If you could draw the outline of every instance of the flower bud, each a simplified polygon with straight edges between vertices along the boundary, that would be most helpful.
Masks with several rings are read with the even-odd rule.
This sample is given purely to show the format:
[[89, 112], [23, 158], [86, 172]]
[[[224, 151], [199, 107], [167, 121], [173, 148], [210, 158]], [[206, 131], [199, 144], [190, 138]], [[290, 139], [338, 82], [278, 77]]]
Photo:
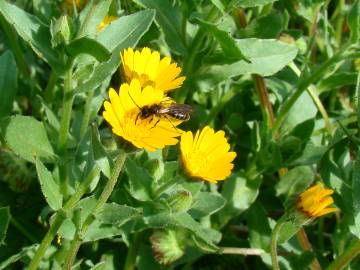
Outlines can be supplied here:
[[192, 194], [188, 190], [182, 189], [183, 190], [178, 190], [172, 194], [170, 196], [167, 200], [167, 201], [173, 212], [185, 212], [191, 207], [192, 201]]
[[51, 42], [53, 47], [58, 47], [56, 46], [67, 44], [70, 40], [71, 34], [71, 30], [67, 15], [62, 15], [60, 18], [54, 21], [51, 21], [51, 28], [50, 26], [51, 31], [51, 35], [52, 37]]
[[184, 252], [184, 247], [182, 243], [183, 235], [180, 231], [168, 230], [163, 231], [155, 231], [150, 238], [150, 240], [154, 256], [159, 263], [167, 265], [173, 262], [183, 256]]

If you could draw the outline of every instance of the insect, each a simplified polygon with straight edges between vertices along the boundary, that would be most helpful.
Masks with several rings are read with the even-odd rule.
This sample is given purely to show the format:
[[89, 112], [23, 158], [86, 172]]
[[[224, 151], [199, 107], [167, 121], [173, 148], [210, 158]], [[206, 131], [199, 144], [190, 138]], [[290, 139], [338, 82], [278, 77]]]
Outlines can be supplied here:
[[157, 125], [161, 117], [168, 119], [172, 123], [169, 117], [179, 120], [185, 121], [189, 120], [191, 114], [193, 110], [191, 106], [186, 104], [169, 103], [166, 101], [159, 104], [147, 105], [142, 107], [138, 106], [129, 93], [130, 97], [134, 103], [140, 110], [136, 118], [135, 123], [136, 124], [138, 119], [144, 119], [155, 116], [159, 118], [155, 124], [154, 127]]

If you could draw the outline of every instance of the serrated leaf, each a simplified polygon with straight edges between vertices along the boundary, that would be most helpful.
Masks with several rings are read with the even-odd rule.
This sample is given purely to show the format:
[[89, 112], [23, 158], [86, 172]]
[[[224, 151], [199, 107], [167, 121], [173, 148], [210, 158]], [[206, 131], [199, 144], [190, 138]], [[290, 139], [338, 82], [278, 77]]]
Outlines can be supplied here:
[[59, 210], [62, 206], [63, 197], [57, 184], [54, 180], [52, 175], [40, 160], [37, 157], [36, 162], [36, 168], [42, 192], [46, 200], [50, 207], [54, 210]]
[[8, 227], [10, 220], [10, 211], [9, 207], [3, 207], [1, 208], [0, 209], [0, 246], [3, 244], [6, 236]]
[[11, 51], [5, 51], [0, 57], [0, 118], [8, 115], [11, 113], [17, 90], [17, 68], [15, 60], [13, 55]]
[[35, 162], [34, 156], [35, 157], [41, 158], [46, 161], [54, 161], [56, 157], [48, 139], [44, 125], [40, 122], [31, 116], [26, 116], [18, 115], [8, 119], [4, 122], [3, 126], [5, 137], [6, 142], [11, 149], [18, 155], [24, 159], [30, 162]]
[[225, 206], [226, 201], [221, 195], [207, 192], [200, 192], [196, 197], [192, 206], [188, 213], [194, 218], [200, 218], [206, 216], [211, 215], [215, 213]]
[[58, 53], [51, 48], [50, 40], [51, 40], [49, 28], [39, 21], [38, 18], [26, 12], [14, 5], [10, 4], [5, 1], [0, 1], [0, 12], [11, 25], [13, 25], [16, 31], [33, 49], [38, 56], [47, 62], [48, 62], [51, 67], [61, 73], [64, 71], [64, 65], [58, 60], [60, 59]]
[[95, 40], [87, 37], [81, 37], [83, 38], [76, 39], [72, 41], [66, 46], [66, 50], [69, 55], [73, 57], [75, 57], [81, 54], [87, 54], [93, 56], [97, 61], [102, 62], [106, 61], [110, 58], [111, 54], [102, 44]]
[[179, 54], [183, 55], [186, 51], [186, 47], [185, 43], [181, 34], [181, 28], [180, 11], [178, 7], [173, 5], [172, 1], [164, 0], [136, 0], [134, 1], [144, 7], [151, 9], [155, 9], [156, 11], [155, 21], [160, 27], [164, 33], [166, 42], [173, 51]]
[[118, 226], [122, 225], [131, 219], [139, 217], [141, 213], [141, 211], [135, 208], [129, 206], [116, 204], [117, 203], [109, 203], [104, 205], [102, 209], [96, 216], [98, 220], [105, 224], [110, 224]]

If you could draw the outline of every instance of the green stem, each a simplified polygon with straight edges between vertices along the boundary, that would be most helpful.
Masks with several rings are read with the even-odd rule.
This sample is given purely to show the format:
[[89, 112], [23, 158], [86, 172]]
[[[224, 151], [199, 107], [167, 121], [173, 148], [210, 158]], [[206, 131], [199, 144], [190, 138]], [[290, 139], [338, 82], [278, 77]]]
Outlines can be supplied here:
[[346, 249], [344, 253], [343, 253], [339, 256], [328, 266], [327, 270], [338, 270], [343, 269], [347, 266], [348, 266], [351, 261], [359, 255], [360, 251], [360, 240], [356, 240], [355, 242]]
[[280, 110], [275, 122], [273, 129], [273, 134], [276, 134], [281, 126], [291, 108], [304, 91], [313, 83], [321, 79], [327, 69], [337, 62], [343, 59], [343, 54], [347, 49], [346, 47], [339, 50], [333, 57], [329, 59], [325, 62], [314, 72], [309, 76], [301, 81], [300, 82], [297, 89], [290, 98], [286, 101], [284, 105]]
[[130, 244], [126, 258], [123, 270], [133, 270], [135, 269], [136, 259], [138, 252], [139, 247], [143, 237], [143, 233], [141, 232], [134, 235], [134, 240], [132, 244]]
[[118, 156], [112, 174], [105, 187], [98, 200], [96, 205], [92, 211], [92, 212], [85, 220], [79, 232], [74, 239], [71, 244], [71, 246], [65, 261], [64, 270], [70, 270], [76, 258], [77, 253], [81, 244], [81, 242], [87, 231], [89, 227], [95, 219], [95, 215], [101, 210], [106, 202], [109, 198], [116, 184], [126, 158], [126, 152], [121, 151]]
[[53, 97], [53, 91], [56, 84], [58, 78], [57, 74], [53, 71], [52, 71], [46, 87], [44, 91], [44, 99], [49, 102], [51, 102]]
[[67, 159], [67, 145], [71, 119], [73, 102], [74, 98], [72, 86], [72, 60], [70, 60], [70, 64], [68, 69], [65, 74], [64, 85], [63, 111], [60, 125], [59, 136], [59, 143], [58, 150], [60, 155], [64, 160], [63, 164], [59, 167], [60, 179], [60, 187], [62, 195], [67, 199], [68, 193], [68, 176], [69, 178], [68, 170], [68, 166], [66, 161]]
[[54, 219], [50, 226], [50, 228], [43, 239], [32, 260], [29, 266], [28, 270], [36, 270], [49, 245], [50, 245], [56, 234], [58, 230], [68, 214], [70, 213], [84, 194], [85, 194], [93, 180], [100, 172], [100, 168], [97, 166], [93, 168], [93, 169], [80, 185], [75, 194], [67, 201], [62, 210], [58, 211], [55, 215]]
[[91, 91], [89, 92], [88, 93], [88, 97], [87, 95], [84, 111], [84, 113], [81, 125], [80, 132], [80, 140], [82, 139], [86, 132], [89, 124], [91, 113], [91, 103], [93, 98], [94, 92], [95, 91]]
[[281, 229], [285, 222], [284, 221], [284, 217], [283, 217], [279, 219], [274, 228], [272, 231], [271, 238], [271, 257], [272, 265], [274, 270], [280, 270], [277, 257], [277, 242], [279, 235], [279, 233]]
[[0, 15], [0, 24], [2, 27], [2, 29], [7, 37], [10, 47], [11, 47], [15, 57], [18, 66], [21, 72], [25, 78], [30, 78], [30, 72], [26, 62], [25, 59], [24, 55], [21, 49], [15, 33], [11, 25], [6, 21], [2, 15]]
[[69, 130], [72, 111], [73, 100], [72, 85], [72, 65], [70, 65], [69, 69], [66, 71], [64, 83], [64, 89], [63, 108], [62, 119], [61, 119], [59, 135], [59, 151], [62, 155], [66, 150]]
[[261, 111], [262, 109], [263, 118], [266, 122], [268, 126], [268, 127], [272, 128], [273, 125], [275, 120], [274, 117], [272, 106], [271, 101], [270, 103], [268, 92], [266, 87], [265, 80], [259, 75], [253, 74], [255, 75], [252, 75], [254, 82], [255, 80], [256, 90], [257, 90], [260, 101]]

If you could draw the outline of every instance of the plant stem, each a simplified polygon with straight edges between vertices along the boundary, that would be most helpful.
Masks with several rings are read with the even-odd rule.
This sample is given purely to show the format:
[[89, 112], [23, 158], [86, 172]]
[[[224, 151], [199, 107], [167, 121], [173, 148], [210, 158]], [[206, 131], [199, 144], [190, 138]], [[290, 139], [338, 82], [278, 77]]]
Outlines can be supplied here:
[[280, 270], [277, 257], [277, 242], [279, 234], [280, 231], [284, 223], [283, 217], [279, 219], [274, 228], [272, 231], [271, 238], [271, 257], [272, 265], [274, 270]]
[[116, 184], [126, 158], [126, 152], [121, 151], [118, 156], [114, 166], [112, 174], [100, 196], [95, 207], [92, 212], [85, 220], [79, 232], [73, 240], [71, 244], [70, 250], [69, 250], [65, 261], [64, 270], [70, 270], [76, 258], [77, 253], [81, 244], [82, 239], [85, 235], [89, 227], [95, 219], [95, 215], [101, 210], [106, 202], [109, 198]]
[[81, 125], [80, 132], [80, 140], [82, 139], [85, 134], [87, 130], [88, 125], [90, 120], [91, 110], [91, 103], [93, 98], [94, 92], [95, 91], [89, 91], [86, 100], [84, 111], [84, 113]]
[[344, 59], [343, 56], [344, 53], [347, 49], [345, 45], [345, 48], [340, 49], [333, 57], [329, 59], [325, 62], [316, 70], [309, 76], [301, 81], [300, 82], [297, 89], [290, 98], [286, 101], [284, 105], [281, 109], [278, 115], [273, 128], [273, 134], [276, 134], [281, 126], [291, 108], [304, 91], [313, 83], [319, 80], [323, 75], [327, 69], [337, 62]]
[[44, 254], [54, 238], [58, 230], [68, 214], [70, 213], [84, 194], [85, 194], [93, 180], [100, 172], [100, 168], [97, 166], [93, 168], [93, 169], [80, 185], [75, 194], [73, 194], [71, 198], [67, 201], [62, 210], [59, 211], [55, 214], [53, 222], [52, 222], [48, 231], [43, 239], [32, 260], [29, 266], [28, 270], [36, 270]]
[[339, 256], [328, 266], [327, 270], [337, 270], [344, 269], [345, 267], [349, 265], [349, 264], [353, 259], [359, 255], [360, 251], [360, 240], [356, 240], [355, 242], [346, 249], [344, 253], [343, 253]]
[[[303, 228], [300, 228], [296, 235], [299, 242], [303, 249], [303, 250], [312, 252], [313, 251], [311, 243], [309, 241], [305, 231]], [[310, 267], [311, 270], [320, 270], [321, 268], [320, 264], [316, 257], [315, 257], [313, 261], [311, 262]]]
[[245, 248], [227, 247], [221, 247], [219, 253], [222, 254], [232, 254], [236, 255], [253, 256], [259, 256], [265, 253], [266, 253], [263, 249], [253, 248]]
[[58, 76], [53, 70], [50, 75], [50, 77], [46, 87], [44, 91], [44, 98], [47, 102], [51, 102], [53, 97], [53, 92], [56, 82], [58, 78]]
[[138, 251], [141, 241], [143, 237], [143, 233], [141, 232], [134, 235], [134, 240], [132, 244], [130, 244], [125, 262], [123, 270], [134, 270], [135, 268], [136, 261], [136, 257], [138, 253]]
[[60, 125], [59, 136], [59, 144], [58, 149], [60, 156], [66, 161], [59, 167], [60, 175], [60, 189], [63, 196], [67, 199], [68, 193], [68, 176], [69, 178], [68, 170], [66, 162], [67, 156], [67, 145], [71, 119], [73, 102], [74, 99], [72, 91], [72, 60], [70, 60], [69, 66], [66, 72], [65, 71], [64, 88], [63, 109], [63, 113]]
[[260, 101], [261, 108], [263, 115], [264, 120], [267, 122], [268, 127], [272, 128], [275, 120], [274, 117], [272, 106], [271, 101], [270, 103], [268, 92], [266, 87], [265, 80], [260, 75], [254, 74], [252, 75], [254, 82], [255, 80], [256, 90], [257, 90]]

